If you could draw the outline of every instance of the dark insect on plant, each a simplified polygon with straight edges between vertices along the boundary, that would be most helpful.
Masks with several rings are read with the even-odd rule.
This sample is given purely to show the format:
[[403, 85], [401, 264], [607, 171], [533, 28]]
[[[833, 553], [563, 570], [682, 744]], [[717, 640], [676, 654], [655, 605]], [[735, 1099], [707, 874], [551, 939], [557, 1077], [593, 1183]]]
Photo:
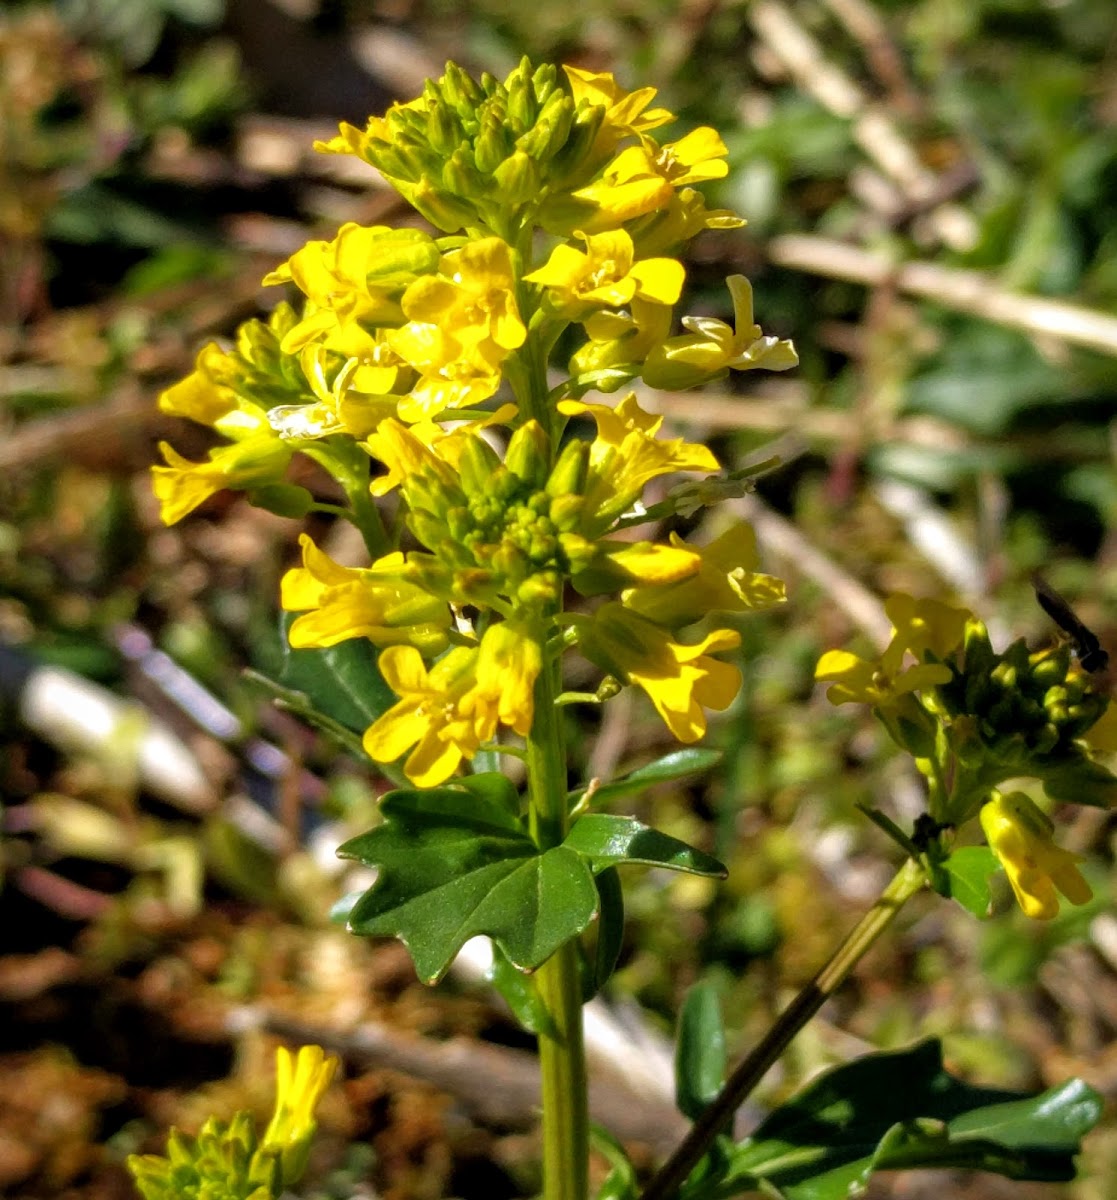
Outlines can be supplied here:
[[1089, 673], [1100, 673], [1108, 667], [1109, 655], [1102, 647], [1096, 634], [1083, 623], [1066, 600], [1038, 572], [1032, 574], [1032, 582], [1039, 605], [1069, 637], [1082, 668]]

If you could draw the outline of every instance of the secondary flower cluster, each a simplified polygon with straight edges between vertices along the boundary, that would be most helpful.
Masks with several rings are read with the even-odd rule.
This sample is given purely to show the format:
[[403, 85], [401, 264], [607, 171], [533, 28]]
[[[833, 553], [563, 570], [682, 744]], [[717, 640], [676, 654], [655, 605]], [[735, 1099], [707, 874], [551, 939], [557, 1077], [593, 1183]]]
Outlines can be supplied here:
[[295, 1057], [284, 1046], [277, 1050], [277, 1091], [273, 1116], [262, 1138], [258, 1135], [249, 1112], [238, 1112], [229, 1122], [210, 1117], [196, 1137], [172, 1129], [165, 1157], [153, 1155], [131, 1155], [126, 1163], [144, 1200], [276, 1200], [287, 1193], [305, 1172], [311, 1143], [318, 1126], [313, 1114], [339, 1066], [337, 1057], [327, 1056], [320, 1046], [302, 1046]]
[[[781, 582], [759, 572], [751, 530], [738, 526], [707, 547], [625, 540], [649, 483], [677, 471], [716, 473], [719, 464], [706, 447], [660, 436], [662, 419], [640, 408], [634, 393], [612, 406], [584, 399], [591, 388], [608, 393], [639, 377], [650, 387], [685, 389], [751, 367], [786, 368], [795, 364], [794, 349], [753, 324], [751, 287], [742, 276], [729, 279], [735, 323], [685, 315], [681, 334], [671, 333], [686, 271], [671, 252], [699, 231], [743, 223], [726, 210], [709, 210], [693, 185], [726, 174], [725, 145], [709, 127], [661, 144], [651, 133], [674, 118], [652, 104], [654, 89], [625, 93], [610, 75], [523, 62], [506, 80], [472, 79], [452, 64], [420, 97], [318, 146], [328, 153], [354, 153], [376, 168], [436, 230], [347, 224], [331, 240], [311, 241], [264, 280], [297, 288], [301, 301], [242, 327], [233, 347], [205, 346], [190, 377], [163, 393], [161, 408], [209, 426], [224, 439], [203, 462], [189, 462], [167, 445], [154, 484], [166, 522], [176, 522], [220, 488], [241, 489], [254, 502], [289, 516], [334, 509], [284, 477], [295, 452], [311, 458], [340, 484], [374, 561], [364, 569], [340, 565], [304, 535], [301, 562], [282, 581], [282, 605], [298, 615], [289, 633], [296, 647], [326, 647], [348, 638], [367, 638], [380, 649], [379, 670], [400, 700], [365, 732], [364, 747], [379, 762], [410, 752], [404, 770], [420, 786], [436, 786], [505, 730], [523, 736], [531, 730], [536, 679], [563, 649], [575, 646], [614, 681], [642, 687], [676, 737], [692, 742], [706, 731], [705, 709], [725, 709], [739, 688], [738, 669], [712, 656], [738, 646], [736, 631], [717, 627], [694, 644], [678, 641], [679, 631], [710, 613], [763, 609], [784, 599]], [[373, 500], [398, 499], [409, 542], [388, 538]], [[563, 337], [574, 342], [568, 377], [553, 388], [546, 372], [551, 352]], [[591, 612], [565, 612], [571, 591], [590, 601]]]
[[1002, 863], [1023, 910], [1031, 917], [1050, 918], [1058, 912], [1058, 892], [1077, 905], [1089, 900], [1089, 890], [1077, 867], [1078, 858], [1054, 844], [1052, 822], [1023, 791], [1000, 792], [1005, 781], [1030, 777], [1039, 780], [1052, 800], [1107, 805], [1117, 789], [1117, 779], [1095, 756], [1117, 750], [1117, 711], [1095, 679], [1080, 667], [1065, 644], [1032, 652], [1021, 638], [997, 654], [983, 623], [963, 609], [898, 593], [884, 605], [894, 627], [892, 640], [878, 660], [863, 659], [845, 651], [827, 651], [816, 666], [816, 678], [832, 682], [827, 695], [833, 703], [859, 702], [869, 705], [894, 741], [912, 755], [929, 784], [928, 814], [936, 828], [957, 828], [979, 814], [989, 845]]

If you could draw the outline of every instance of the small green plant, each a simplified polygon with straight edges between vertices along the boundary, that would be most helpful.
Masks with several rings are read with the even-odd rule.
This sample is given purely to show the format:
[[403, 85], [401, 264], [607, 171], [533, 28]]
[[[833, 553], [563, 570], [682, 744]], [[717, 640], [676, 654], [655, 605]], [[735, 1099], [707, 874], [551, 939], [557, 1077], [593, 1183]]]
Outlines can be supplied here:
[[[632, 539], [629, 530], [717, 505], [748, 486], [747, 474], [723, 473], [708, 447], [660, 436], [663, 421], [629, 393], [614, 404], [604, 399], [638, 379], [647, 391], [690, 389], [737, 371], [795, 366], [794, 348], [754, 324], [749, 281], [730, 277], [734, 322], [674, 314], [686, 279], [677, 251], [698, 232], [742, 224], [730, 211], [708, 209], [695, 185], [726, 175], [725, 145], [709, 127], [668, 142], [657, 132], [673, 120], [647, 88], [625, 93], [610, 75], [523, 63], [504, 80], [471, 78], [453, 64], [418, 97], [318, 147], [359, 157], [377, 169], [434, 228], [345, 225], [331, 241], [311, 241], [266, 279], [297, 288], [299, 299], [241, 327], [234, 346], [206, 345], [192, 374], [162, 395], [161, 408], [213, 427], [225, 440], [202, 462], [189, 462], [167, 445], [154, 482], [166, 522], [178, 521], [222, 487], [291, 518], [322, 511], [355, 524], [369, 552], [369, 566], [341, 566], [304, 534], [301, 562], [282, 579], [289, 645], [315, 654], [364, 717], [354, 739], [323, 697], [303, 711], [405, 783], [382, 799], [382, 824], [342, 846], [341, 854], [377, 868], [375, 885], [341, 905], [353, 933], [402, 938], [423, 980], [436, 983], [468, 937], [489, 935], [496, 950], [495, 982], [540, 1043], [544, 1195], [551, 1200], [584, 1200], [590, 1142], [580, 1010], [613, 971], [624, 914], [618, 867], [638, 863], [718, 877], [724, 868], [703, 852], [602, 806], [703, 764], [701, 751], [675, 753], [623, 780], [591, 780], [567, 754], [565, 705], [608, 702], [626, 687], [640, 688], [678, 741], [693, 745], [740, 688], [735, 619], [785, 602], [783, 583], [760, 571], [752, 530], [737, 522], [707, 544]], [[975, 1089], [945, 1075], [937, 1045], [860, 1060], [817, 1081], [740, 1143], [725, 1132], [735, 1107], [912, 896], [929, 887], [985, 916], [989, 876], [1002, 862], [1026, 913], [1041, 918], [1089, 896], [1073, 855], [1058, 848], [1026, 781], [1038, 781], [1052, 798], [1106, 804], [1116, 781], [1094, 756], [1114, 739], [1106, 698], [1065, 649], [1031, 654], [1021, 642], [998, 654], [969, 612], [899, 595], [888, 603], [895, 637], [877, 662], [833, 650], [818, 664], [836, 702], [866, 702], [927, 779], [927, 812], [909, 833], [872, 811], [906, 856], [893, 881], [847, 942], [726, 1082], [716, 1004], [696, 990], [681, 1021], [678, 1099], [694, 1130], [643, 1194], [713, 1199], [756, 1189], [800, 1198], [856, 1195], [877, 1168], [973, 1166], [1021, 1179], [1070, 1179], [1079, 1140], [1099, 1117], [1099, 1098], [1077, 1080], [1036, 1098]], [[345, 504], [326, 503], [285, 477], [295, 453], [311, 458], [339, 484]], [[602, 1132], [597, 1143], [614, 1167], [601, 1196], [635, 1197], [639, 1186], [623, 1151]], [[576, 652], [599, 671], [594, 691], [567, 691], [563, 661]], [[702, 478], [667, 489], [648, 506], [647, 484], [686, 471]], [[524, 791], [498, 769], [509, 756], [523, 762]], [[957, 841], [980, 818], [990, 849]], [[561, 344], [566, 368], [551, 374]]]

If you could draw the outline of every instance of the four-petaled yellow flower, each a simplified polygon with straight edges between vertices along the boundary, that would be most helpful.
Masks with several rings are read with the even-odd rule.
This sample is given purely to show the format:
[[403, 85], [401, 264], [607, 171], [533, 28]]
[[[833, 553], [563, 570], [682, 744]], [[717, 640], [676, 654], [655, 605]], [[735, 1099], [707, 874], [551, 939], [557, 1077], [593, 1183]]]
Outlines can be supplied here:
[[684, 743], [692, 743], [704, 735], [707, 723], [704, 708], [722, 711], [731, 704], [741, 685], [741, 672], [735, 665], [710, 657], [711, 653], [735, 649], [741, 642], [736, 630], [716, 629], [695, 645], [683, 645], [673, 640], [670, 631], [629, 610], [617, 602], [608, 602], [596, 610], [592, 618], [575, 621], [579, 645], [586, 657], [626, 683], [635, 684], [644, 690], [673, 735]]
[[763, 335], [761, 328], [753, 322], [752, 286], [743, 275], [732, 275], [727, 280], [734, 306], [734, 327], [715, 318], [686, 316], [681, 323], [692, 333], [667, 339], [652, 350], [645, 362], [641, 377], [649, 386], [670, 390], [686, 389], [717, 378], [729, 369], [744, 370], [760, 367], [770, 370], [786, 370], [798, 364], [797, 354], [789, 341]]
[[893, 626], [893, 638], [883, 657], [887, 671], [898, 667], [905, 654], [909, 652], [920, 658], [928, 652], [943, 660], [962, 644], [967, 622], [972, 619], [973, 614], [967, 609], [952, 606], [933, 599], [918, 599], [904, 593], [895, 593], [886, 600], [884, 608]]
[[523, 344], [527, 333], [516, 306], [516, 279], [509, 245], [494, 236], [473, 242], [442, 257], [438, 274], [420, 277], [404, 292], [401, 305], [409, 322], [385, 335], [392, 349], [419, 372], [421, 379], [399, 403], [400, 418], [410, 422], [432, 417], [446, 408], [457, 408], [489, 398], [500, 384], [500, 366], [509, 353]]
[[1002, 864], [1021, 908], [1029, 918], [1049, 920], [1058, 914], [1060, 893], [1074, 905], [1086, 904], [1091, 898], [1091, 891], [1078, 866], [1083, 859], [1053, 843], [1052, 835], [1054, 824], [1025, 793], [1013, 792], [1005, 795], [997, 794], [980, 809], [980, 820], [989, 845]]
[[391, 646], [380, 655], [379, 668], [387, 684], [401, 699], [364, 732], [363, 746], [373, 760], [390, 763], [414, 746], [403, 767], [408, 778], [419, 787], [435, 787], [453, 774], [463, 758], [471, 759], [481, 746], [495, 738], [501, 724], [524, 736], [530, 730], [533, 713], [533, 687], [543, 661], [541, 644], [528, 631], [511, 623], [499, 623], [488, 628], [478, 646], [453, 648], [427, 670], [418, 651], [412, 646]]
[[713, 128], [700, 127], [675, 143], [659, 146], [647, 139], [623, 150], [604, 167], [600, 179], [574, 192], [574, 199], [590, 207], [582, 227], [589, 232], [616, 228], [633, 219], [670, 206], [677, 188], [690, 184], [724, 177], [728, 172], [725, 143]]
[[590, 449], [590, 476], [584, 487], [585, 509], [604, 529], [629, 508], [651, 480], [665, 474], [681, 471], [717, 471], [718, 462], [708, 447], [678, 439], [659, 439], [655, 436], [665, 419], [641, 409], [633, 392], [614, 407], [572, 400], [559, 402], [559, 411], [567, 415], [590, 414], [597, 424], [598, 434]]
[[676, 629], [695, 622], [712, 611], [736, 612], [765, 610], [786, 601], [786, 591], [782, 579], [754, 571], [758, 558], [755, 535], [750, 525], [742, 522], [733, 526], [706, 547], [691, 547], [674, 533], [669, 536], [672, 548], [692, 554], [697, 560], [696, 568], [674, 580], [654, 580], [647, 577], [638, 585], [622, 592], [621, 599], [625, 606], [667, 628]]
[[864, 660], [849, 652], [841, 650], [829, 650], [822, 655], [815, 669], [815, 679], [836, 681], [827, 691], [828, 700], [835, 705], [852, 702], [863, 703], [883, 712], [893, 708], [907, 695], [949, 682], [952, 676], [949, 668], [941, 664], [916, 664], [894, 672], [886, 670], [882, 661]]
[[398, 551], [379, 559], [366, 569], [343, 567], [318, 548], [307, 534], [300, 536], [304, 566], [290, 569], [281, 580], [281, 604], [285, 611], [304, 613], [289, 628], [289, 641], [294, 648], [329, 647], [351, 638], [363, 637], [382, 647], [395, 644], [411, 644], [427, 654], [437, 654], [446, 647], [451, 615], [446, 604], [409, 579], [404, 555]]
[[562, 316], [574, 321], [604, 306], [617, 307], [628, 304], [636, 297], [660, 305], [672, 305], [679, 299], [685, 273], [682, 264], [672, 258], [650, 258], [635, 263], [633, 240], [625, 230], [595, 234], [576, 233], [587, 245], [584, 253], [569, 245], [558, 245], [544, 266], [525, 276], [525, 281], [546, 286], [549, 303]]
[[566, 65], [562, 68], [569, 80], [574, 101], [603, 106], [606, 112], [594, 146], [595, 154], [609, 153], [623, 136], [648, 132], [674, 120], [674, 115], [664, 108], [646, 109], [656, 95], [656, 89], [648, 86], [628, 93], [619, 86], [611, 73], [597, 73]]

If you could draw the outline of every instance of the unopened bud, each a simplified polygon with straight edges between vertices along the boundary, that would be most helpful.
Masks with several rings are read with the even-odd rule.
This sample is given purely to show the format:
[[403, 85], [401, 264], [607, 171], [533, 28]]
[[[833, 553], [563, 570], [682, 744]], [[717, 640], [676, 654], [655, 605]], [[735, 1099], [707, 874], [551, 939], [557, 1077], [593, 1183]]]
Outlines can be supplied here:
[[509, 442], [504, 461], [506, 468], [518, 478], [536, 488], [541, 488], [546, 484], [549, 459], [549, 439], [537, 421], [533, 420], [526, 423], [515, 432]]

